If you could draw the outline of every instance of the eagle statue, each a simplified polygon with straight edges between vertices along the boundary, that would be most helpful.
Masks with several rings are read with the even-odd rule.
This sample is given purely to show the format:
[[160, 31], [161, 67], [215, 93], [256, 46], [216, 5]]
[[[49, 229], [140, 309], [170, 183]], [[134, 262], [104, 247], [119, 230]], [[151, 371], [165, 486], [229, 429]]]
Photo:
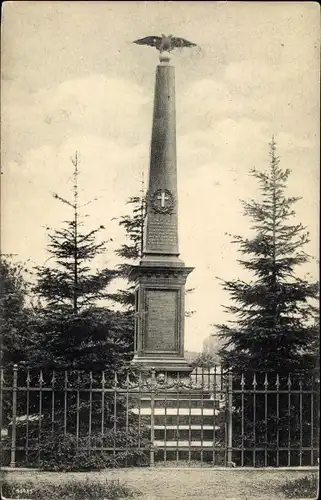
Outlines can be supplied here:
[[161, 37], [157, 36], [150, 36], [140, 39], [134, 41], [133, 43], [140, 45], [148, 45], [154, 47], [161, 53], [165, 52], [170, 53], [174, 48], [193, 47], [198, 45], [183, 38], [175, 37], [171, 35], [166, 36], [163, 33]]

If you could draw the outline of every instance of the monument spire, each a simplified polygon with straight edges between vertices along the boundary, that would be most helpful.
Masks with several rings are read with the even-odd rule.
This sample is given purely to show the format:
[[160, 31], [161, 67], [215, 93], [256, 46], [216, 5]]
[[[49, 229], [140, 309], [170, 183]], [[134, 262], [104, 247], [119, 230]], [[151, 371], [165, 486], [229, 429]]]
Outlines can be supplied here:
[[157, 66], [156, 73], [152, 132], [148, 186], [148, 198], [145, 223], [143, 253], [142, 262], [146, 265], [169, 265], [180, 265], [183, 263], [178, 258], [179, 254], [178, 237], [178, 211], [177, 178], [176, 137], [175, 83], [174, 67], [169, 65], [165, 54], [161, 53], [162, 63]]
[[136, 281], [136, 297], [135, 354], [133, 362], [167, 372], [188, 371], [192, 370], [184, 358], [184, 322], [185, 286], [186, 278], [193, 268], [187, 268], [179, 258], [178, 231], [178, 200], [177, 177], [176, 138], [175, 84], [174, 67], [169, 64], [171, 49], [178, 47], [196, 45], [186, 40], [163, 35], [163, 37], [147, 37], [134, 43], [153, 45], [160, 51], [160, 63], [156, 69], [153, 119], [145, 219], [142, 257], [139, 266], [133, 266], [130, 277]]

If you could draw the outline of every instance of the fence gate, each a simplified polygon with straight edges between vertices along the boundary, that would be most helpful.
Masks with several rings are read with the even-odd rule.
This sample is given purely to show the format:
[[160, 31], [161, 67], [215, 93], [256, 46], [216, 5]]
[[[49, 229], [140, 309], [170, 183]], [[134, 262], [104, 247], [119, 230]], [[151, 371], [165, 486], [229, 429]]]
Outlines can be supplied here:
[[319, 378], [313, 374], [305, 375], [289, 374], [285, 376], [249, 372], [237, 375], [218, 366], [195, 369], [189, 376], [149, 373], [116, 374], [72, 372], [29, 372], [16, 367], [1, 373], [1, 462], [3, 466], [49, 466], [62, 457], [80, 464], [95, 454], [96, 461], [111, 467], [143, 465], [158, 466], [251, 466], [255, 467], [316, 465], [319, 454]]

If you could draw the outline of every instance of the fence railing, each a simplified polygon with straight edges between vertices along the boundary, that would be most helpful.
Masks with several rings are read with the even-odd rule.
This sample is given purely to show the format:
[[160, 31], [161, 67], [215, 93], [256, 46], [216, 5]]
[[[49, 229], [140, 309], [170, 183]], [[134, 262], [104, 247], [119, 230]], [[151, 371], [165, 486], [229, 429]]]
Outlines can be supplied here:
[[289, 466], [316, 465], [319, 454], [319, 377], [314, 374], [305, 375], [293, 374], [282, 375], [250, 372], [238, 374], [216, 367], [195, 369], [190, 376], [163, 374], [148, 372], [120, 374], [100, 373], [27, 371], [14, 366], [12, 370], [1, 371], [1, 435], [2, 465], [19, 466], [50, 466], [57, 460], [71, 460], [88, 461], [90, 456], [108, 466], [155, 465], [182, 464], [208, 466]]

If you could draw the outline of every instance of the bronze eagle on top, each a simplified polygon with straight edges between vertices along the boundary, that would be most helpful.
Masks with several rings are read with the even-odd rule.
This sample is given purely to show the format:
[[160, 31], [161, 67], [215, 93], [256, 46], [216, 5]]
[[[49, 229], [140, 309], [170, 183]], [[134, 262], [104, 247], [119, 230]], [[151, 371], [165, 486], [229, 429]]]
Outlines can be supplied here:
[[163, 33], [161, 37], [157, 36], [150, 36], [140, 39], [134, 41], [134, 43], [141, 45], [147, 45], [155, 47], [160, 52], [169, 52], [176, 48], [191, 47], [198, 45], [183, 38], [174, 37], [171, 35], [166, 36]]

